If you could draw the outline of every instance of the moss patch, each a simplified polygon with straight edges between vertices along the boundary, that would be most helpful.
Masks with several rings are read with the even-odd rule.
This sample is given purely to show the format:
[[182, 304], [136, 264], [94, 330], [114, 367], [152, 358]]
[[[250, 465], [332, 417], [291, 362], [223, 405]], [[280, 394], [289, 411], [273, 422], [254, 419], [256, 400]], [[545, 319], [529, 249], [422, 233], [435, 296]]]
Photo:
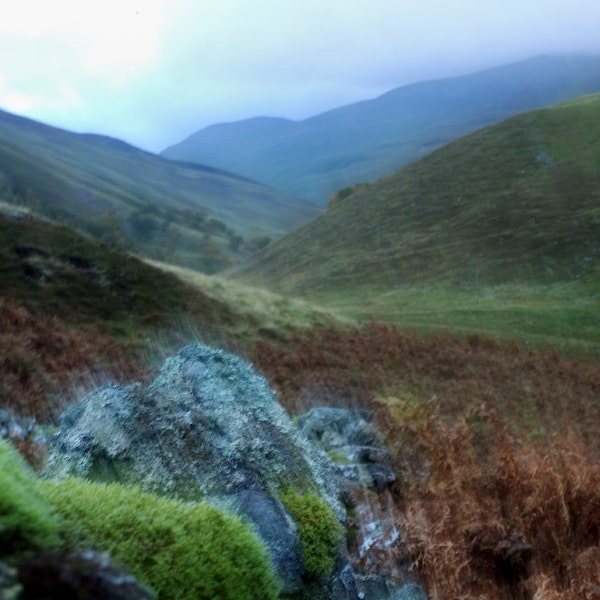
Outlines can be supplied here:
[[344, 529], [338, 521], [334, 512], [327, 504], [314, 495], [308, 494], [300, 494], [288, 488], [281, 496], [282, 501], [296, 522], [299, 528], [304, 564], [307, 577], [313, 579], [329, 574], [333, 568], [340, 542], [344, 534]]
[[5, 440], [0, 440], [0, 556], [5, 559], [33, 549], [53, 547], [58, 544], [58, 526], [51, 514], [50, 508], [44, 501], [35, 486], [35, 476], [11, 443]]
[[159, 497], [132, 487], [91, 483], [74, 477], [60, 482], [46, 481], [39, 484], [63, 521], [67, 543], [73, 547], [91, 544], [100, 550], [107, 551], [117, 560], [126, 564], [134, 575], [158, 592], [160, 599], [273, 599], [278, 597], [278, 587], [265, 548], [249, 527], [236, 517], [222, 512], [206, 503], [194, 503]]

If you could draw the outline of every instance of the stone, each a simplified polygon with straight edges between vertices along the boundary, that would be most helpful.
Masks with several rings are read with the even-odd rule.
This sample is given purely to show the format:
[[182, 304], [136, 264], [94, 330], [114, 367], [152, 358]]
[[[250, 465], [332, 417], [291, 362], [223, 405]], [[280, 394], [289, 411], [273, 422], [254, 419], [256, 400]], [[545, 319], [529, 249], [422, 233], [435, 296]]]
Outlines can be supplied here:
[[339, 479], [338, 486], [348, 488], [348, 483], [379, 492], [393, 483], [396, 477], [392, 465], [392, 457], [386, 449], [384, 441], [371, 421], [373, 413], [367, 410], [320, 407], [312, 409], [298, 419], [298, 426], [308, 439], [320, 446], [337, 462], [336, 468]]
[[60, 431], [50, 439], [50, 455], [42, 476], [56, 479], [78, 476], [97, 481], [135, 484], [146, 490], [193, 501], [203, 499], [233, 508], [252, 522], [268, 548], [284, 590], [297, 590], [302, 578], [302, 560], [293, 520], [277, 497], [289, 487], [302, 494], [310, 493], [325, 501], [342, 521], [345, 516], [331, 462], [324, 452], [309, 442], [291, 421], [265, 379], [254, 372], [250, 364], [231, 354], [199, 344], [183, 348], [176, 356], [167, 359], [156, 379], [147, 388], [138, 383], [127, 386], [106, 385], [90, 393], [60, 416]]
[[49, 553], [35, 554], [20, 563], [18, 569], [18, 577], [21, 588], [19, 600], [65, 600], [83, 598], [90, 600], [152, 600], [157, 596], [128, 573], [114, 566], [107, 554], [89, 551], [79, 554], [61, 554]]
[[412, 583], [410, 583], [403, 586], [398, 590], [391, 596], [390, 600], [428, 600], [428, 596], [424, 589], [419, 585]]
[[200, 344], [185, 347], [177, 356], [167, 359], [159, 375], [149, 387], [136, 384], [125, 387], [106, 385], [93, 392], [65, 412], [60, 419], [61, 430], [51, 439], [51, 451], [44, 475], [54, 478], [76, 475], [102, 481], [124, 481], [139, 484], [142, 488], [193, 500], [203, 497], [232, 495], [244, 490], [261, 490], [273, 496], [291, 484], [302, 491], [317, 493], [341, 512], [331, 474], [331, 461], [299, 433], [277, 400], [265, 379], [255, 373], [250, 365], [238, 357]]
[[354, 542], [349, 550], [349, 562], [354, 565], [352, 573], [356, 589], [356, 597], [362, 600], [426, 600], [427, 596], [421, 586], [413, 582], [416, 577], [410, 570], [408, 564], [398, 560], [398, 548], [405, 542], [395, 523], [389, 486], [394, 483], [396, 477], [393, 468], [393, 459], [386, 447], [385, 440], [372, 422], [373, 411], [363, 410], [320, 407], [312, 409], [298, 419], [299, 429], [314, 443], [321, 447], [337, 462], [336, 467], [339, 488], [344, 491], [344, 498], [353, 515], [349, 522], [354, 532]]
[[300, 591], [303, 587], [304, 570], [298, 528], [280, 501], [268, 496], [264, 492], [247, 490], [236, 494], [233, 507], [252, 521], [258, 533], [269, 549], [275, 570], [280, 576], [283, 593], [292, 594]]
[[18, 573], [16, 568], [12, 567], [1, 561], [0, 562], [0, 600], [19, 600], [22, 589], [22, 586], [18, 583], [17, 578]]

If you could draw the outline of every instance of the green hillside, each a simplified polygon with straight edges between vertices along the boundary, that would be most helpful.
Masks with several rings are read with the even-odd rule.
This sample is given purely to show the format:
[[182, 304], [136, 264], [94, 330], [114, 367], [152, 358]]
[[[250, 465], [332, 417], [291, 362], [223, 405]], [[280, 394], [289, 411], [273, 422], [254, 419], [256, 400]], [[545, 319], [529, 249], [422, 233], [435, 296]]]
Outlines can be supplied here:
[[151, 266], [132, 256], [118, 251], [89, 236], [77, 233], [68, 227], [32, 217], [28, 214], [11, 212], [11, 206], [4, 204], [0, 208], [0, 296], [25, 308], [35, 317], [45, 320], [58, 319], [75, 327], [91, 330], [99, 329], [126, 340], [132, 340], [152, 329], [160, 330], [177, 327], [183, 318], [197, 321], [200, 328], [230, 321], [232, 312], [225, 305], [184, 284], [177, 278]]
[[191, 164], [176, 163], [138, 149], [116, 139], [93, 135], [74, 134], [0, 111], [0, 197], [7, 201], [25, 204], [37, 211], [81, 228], [115, 245], [161, 259], [211, 272], [241, 260], [255, 249], [255, 238], [276, 238], [317, 214], [316, 208], [302, 201], [288, 197], [247, 179], [226, 172]]
[[28, 210], [0, 201], [0, 408], [43, 419], [53, 419], [76, 394], [107, 380], [128, 382], [144, 379], [165, 354], [197, 339], [219, 346], [251, 349], [256, 342], [280, 340], [293, 328], [306, 328], [341, 322], [330, 313], [307, 304], [213, 278], [188, 269], [144, 261], [64, 225], [36, 217]]
[[600, 56], [545, 56], [460, 77], [424, 82], [395, 89], [377, 98], [342, 107], [299, 122], [283, 119], [257, 118], [229, 124], [213, 125], [166, 149], [162, 155], [175, 159], [192, 161], [230, 170], [252, 178], [292, 195], [307, 199], [324, 206], [335, 191], [341, 188], [385, 176], [403, 165], [421, 158], [445, 144], [484, 126], [503, 120], [521, 112], [550, 105], [583, 95], [600, 91]]
[[592, 95], [554, 107], [524, 114], [462, 138], [385, 178], [360, 188], [335, 204], [326, 213], [277, 242], [232, 272], [233, 276], [273, 290], [328, 303], [354, 316], [385, 318], [422, 328], [453, 328], [507, 333], [515, 335], [572, 337], [600, 344], [598, 327], [600, 275], [600, 95]]

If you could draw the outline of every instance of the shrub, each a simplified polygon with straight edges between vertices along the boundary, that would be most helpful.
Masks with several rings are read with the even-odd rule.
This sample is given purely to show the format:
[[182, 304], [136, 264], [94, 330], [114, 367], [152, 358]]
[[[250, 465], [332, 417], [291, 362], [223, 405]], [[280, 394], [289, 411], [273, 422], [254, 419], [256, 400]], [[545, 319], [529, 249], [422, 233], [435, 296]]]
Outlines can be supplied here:
[[275, 599], [278, 595], [278, 587], [265, 548], [250, 528], [237, 517], [222, 512], [206, 503], [191, 503], [155, 496], [134, 487], [91, 483], [75, 478], [59, 482], [47, 481], [40, 484], [49, 501], [63, 521], [68, 545], [74, 547], [90, 544], [100, 550], [107, 551], [117, 560], [128, 566], [134, 576], [157, 591], [160, 599]]
[[58, 544], [58, 526], [51, 514], [50, 508], [46, 505], [35, 486], [35, 476], [28, 466], [9, 441], [0, 439], [0, 555], [4, 558], [15, 556], [32, 549], [53, 547]]
[[334, 566], [335, 559], [344, 530], [331, 507], [317, 497], [311, 494], [300, 494], [288, 488], [282, 495], [281, 499], [299, 527], [300, 539], [303, 555], [303, 560], [307, 578], [312, 579], [329, 574]]

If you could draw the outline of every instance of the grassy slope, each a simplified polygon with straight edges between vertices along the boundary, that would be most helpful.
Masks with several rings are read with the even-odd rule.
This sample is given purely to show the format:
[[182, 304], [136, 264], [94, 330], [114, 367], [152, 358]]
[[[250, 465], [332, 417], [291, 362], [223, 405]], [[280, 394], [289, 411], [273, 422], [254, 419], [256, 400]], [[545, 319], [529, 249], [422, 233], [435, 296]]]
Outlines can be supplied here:
[[[179, 277], [194, 283], [194, 290], [173, 277], [64, 228], [29, 219], [24, 214], [2, 222], [0, 288], [12, 298], [0, 298], [0, 395], [3, 407], [44, 420], [54, 417], [71, 397], [64, 391], [71, 378], [95, 368], [99, 358], [120, 367], [123, 382], [139, 376], [141, 371], [111, 335], [98, 333], [102, 328], [136, 340], [158, 326], [179, 329], [180, 309], [193, 327], [211, 326], [222, 336], [211, 342], [221, 344], [230, 331], [243, 338], [243, 348], [269, 380], [292, 415], [316, 404], [371, 408], [394, 453], [399, 485], [369, 498], [371, 510], [400, 524], [410, 553], [432, 599], [454, 597], [508, 600], [517, 597], [563, 598], [573, 600], [600, 583], [598, 578], [600, 482], [597, 390], [600, 384], [599, 366], [563, 361], [555, 354], [541, 356], [513, 345], [501, 345], [474, 335], [463, 341], [449, 336], [426, 339], [378, 323], [362, 327], [322, 327], [330, 319], [326, 312], [238, 284], [173, 268]], [[33, 441], [18, 444], [21, 451], [39, 468], [45, 458]], [[378, 554], [378, 565], [392, 572], [397, 558], [396, 549]], [[12, 249], [34, 247], [43, 252], [22, 258]], [[286, 330], [314, 324], [318, 326], [303, 333]], [[36, 317], [14, 304], [16, 300], [27, 304]], [[69, 321], [48, 319], [53, 311]], [[88, 260], [87, 265], [70, 257]]]
[[[79, 234], [67, 227], [35, 218], [25, 212], [15, 213], [12, 207], [4, 205], [0, 213], [0, 400], [3, 407], [44, 419], [56, 415], [51, 399], [66, 395], [74, 381], [82, 378], [92, 385], [110, 374], [111, 378], [127, 381], [142, 377], [147, 366], [149, 345], [154, 338], [166, 344], [171, 338], [191, 332], [205, 336], [207, 340], [226, 341], [233, 321], [240, 327], [248, 320], [223, 303], [130, 255], [115, 250], [86, 235]], [[64, 406], [64, 398], [57, 408]]]
[[34, 217], [31, 212], [0, 202], [0, 405], [18, 413], [35, 416], [42, 420], [54, 418], [72, 396], [107, 379], [128, 382], [145, 377], [164, 356], [185, 344], [198, 340], [244, 352], [259, 340], [279, 342], [292, 329], [326, 325], [338, 321], [332, 313], [295, 301], [228, 281], [207, 277], [195, 271], [155, 263], [159, 268], [62, 225]]
[[256, 179], [286, 192], [324, 205], [332, 194], [340, 188], [381, 177], [406, 164], [424, 156], [438, 147], [487, 124], [494, 123], [523, 111], [560, 102], [588, 93], [600, 91], [600, 57], [563, 57], [552, 56], [533, 59], [461, 77], [420, 83], [393, 90], [375, 99], [342, 107], [299, 122], [282, 119], [259, 118], [206, 128], [164, 151], [165, 156], [221, 167]]
[[185, 285], [174, 277], [151, 267], [132, 256], [119, 252], [88, 236], [76, 233], [70, 228], [30, 217], [10, 218], [0, 215], [1, 295], [19, 303], [35, 315], [43, 317], [54, 317], [91, 330], [98, 325], [104, 330], [127, 339], [133, 339], [149, 327], [161, 328], [172, 324], [183, 314], [202, 315], [208, 324], [214, 319], [217, 324], [229, 318], [230, 313], [227, 308]]
[[[231, 230], [247, 239], [260, 235], [276, 237], [315, 215], [317, 211], [314, 207], [244, 178], [225, 172], [196, 165], [172, 162], [107, 137], [76, 134], [54, 128], [0, 111], [0, 193], [35, 199], [58, 210], [58, 214], [89, 223], [114, 213], [122, 222], [123, 234], [131, 248], [132, 243], [131, 224], [127, 221], [133, 212], [152, 205], [156, 228], [169, 228], [172, 234], [168, 240], [153, 240], [164, 248], [171, 245], [169, 260], [199, 267], [190, 248], [198, 249], [208, 245], [203, 232], [199, 232], [190, 226], [190, 214], [204, 213], [206, 217], [219, 219]], [[216, 231], [211, 244], [230, 259], [237, 260], [244, 256], [243, 247], [237, 252], [229, 251], [226, 237]], [[152, 246], [141, 242], [144, 251], [152, 252]]]
[[524, 114], [461, 139], [383, 179], [363, 187], [331, 208], [327, 213], [290, 234], [245, 263], [232, 274], [239, 279], [277, 291], [324, 303], [354, 317], [387, 319], [422, 330], [442, 328], [476, 330], [534, 340], [538, 336], [580, 343], [597, 353], [600, 346], [600, 332], [597, 325], [599, 281], [600, 240], [600, 96], [590, 96], [555, 107]]

